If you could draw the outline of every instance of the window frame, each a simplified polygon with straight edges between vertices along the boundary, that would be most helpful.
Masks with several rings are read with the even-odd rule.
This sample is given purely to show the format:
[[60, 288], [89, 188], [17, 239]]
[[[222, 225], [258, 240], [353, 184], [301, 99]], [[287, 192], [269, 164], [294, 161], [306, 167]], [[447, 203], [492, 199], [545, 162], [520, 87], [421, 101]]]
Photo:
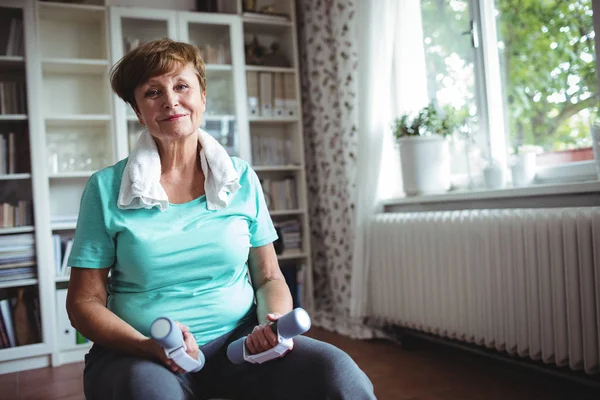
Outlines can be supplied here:
[[[496, 44], [498, 40], [496, 20], [494, 13], [495, 0], [469, 0], [472, 42], [475, 54], [475, 63], [478, 112], [480, 119], [480, 132], [478, 138], [485, 153], [496, 159], [508, 172], [509, 166], [507, 137], [509, 133], [506, 129], [507, 120], [504, 89], [502, 85], [499, 55]], [[585, 180], [599, 180], [595, 160], [591, 160], [550, 166], [537, 167], [536, 183], [555, 183]], [[594, 38], [596, 56], [595, 61], [599, 87], [600, 88], [600, 0], [592, 0], [593, 21], [596, 34]]]

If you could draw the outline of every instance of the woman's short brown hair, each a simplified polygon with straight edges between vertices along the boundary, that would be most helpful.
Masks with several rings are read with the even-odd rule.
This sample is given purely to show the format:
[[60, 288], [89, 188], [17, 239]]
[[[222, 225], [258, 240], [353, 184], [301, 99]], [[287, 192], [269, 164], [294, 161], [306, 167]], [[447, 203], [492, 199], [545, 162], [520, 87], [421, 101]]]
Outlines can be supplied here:
[[182, 42], [178, 42], [166, 38], [146, 43], [129, 52], [116, 64], [111, 69], [110, 79], [112, 90], [122, 99], [137, 110], [134, 94], [135, 89], [152, 78], [169, 72], [180, 66], [191, 64], [196, 70], [202, 92], [206, 91], [206, 79], [204, 62], [197, 47]]

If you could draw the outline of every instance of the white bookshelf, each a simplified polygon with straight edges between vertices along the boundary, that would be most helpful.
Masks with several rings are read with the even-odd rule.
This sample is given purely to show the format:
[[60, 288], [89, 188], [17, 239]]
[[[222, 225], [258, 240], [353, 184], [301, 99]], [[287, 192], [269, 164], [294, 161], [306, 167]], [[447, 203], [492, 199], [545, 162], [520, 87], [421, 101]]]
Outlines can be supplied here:
[[12, 132], [16, 133], [16, 172], [0, 176], [0, 186], [7, 186], [8, 192], [2, 188], [2, 192], [15, 194], [14, 200], [31, 200], [33, 207], [33, 217], [34, 225], [0, 228], [0, 239], [8, 238], [13, 235], [33, 233], [35, 240], [35, 261], [21, 264], [22, 267], [36, 267], [36, 278], [7, 280], [0, 281], [0, 294], [10, 297], [15, 296], [15, 291], [24, 288], [30, 290], [32, 295], [38, 298], [41, 321], [41, 335], [39, 343], [0, 349], [0, 374], [48, 365], [52, 348], [52, 334], [48, 328], [51, 321], [51, 308], [45, 301], [52, 297], [53, 290], [43, 267], [46, 251], [44, 236], [44, 224], [47, 219], [44, 207], [48, 200], [46, 187], [43, 178], [43, 167], [39, 161], [43, 159], [43, 144], [38, 140], [42, 125], [37, 102], [40, 91], [40, 78], [41, 72], [38, 67], [37, 58], [38, 53], [35, 32], [36, 5], [34, 1], [22, 0], [0, 0], [0, 16], [11, 18], [17, 16], [21, 23], [17, 27], [22, 39], [16, 39], [23, 44], [14, 47], [19, 54], [4, 55], [5, 49], [0, 49], [0, 76], [23, 83], [25, 97], [19, 105], [20, 113], [0, 114], [0, 133]]

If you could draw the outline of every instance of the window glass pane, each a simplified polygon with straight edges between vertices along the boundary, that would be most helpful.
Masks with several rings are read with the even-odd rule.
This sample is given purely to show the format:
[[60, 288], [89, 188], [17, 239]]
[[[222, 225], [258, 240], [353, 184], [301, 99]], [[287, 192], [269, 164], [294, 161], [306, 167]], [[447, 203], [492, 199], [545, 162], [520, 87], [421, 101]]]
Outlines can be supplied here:
[[544, 154], [538, 154], [538, 165], [553, 165], [593, 158], [590, 129], [596, 111], [598, 86], [596, 74], [592, 9], [592, 0], [495, 0], [496, 20], [505, 102], [506, 128], [508, 132], [508, 143], [513, 153], [530, 149]]
[[[458, 114], [463, 117], [470, 116], [469, 125], [457, 135], [454, 135], [451, 145], [453, 181], [460, 186], [471, 184], [469, 177], [473, 171], [480, 170], [480, 166], [476, 165], [481, 159], [478, 150], [474, 145], [478, 128], [475, 61], [475, 52], [472, 44], [469, 2], [460, 0], [422, 0], [421, 4], [425, 57], [427, 69], [427, 87], [429, 98], [439, 108], [450, 106], [458, 110]], [[460, 175], [464, 176], [463, 181], [458, 184], [456, 180], [461, 180]]]

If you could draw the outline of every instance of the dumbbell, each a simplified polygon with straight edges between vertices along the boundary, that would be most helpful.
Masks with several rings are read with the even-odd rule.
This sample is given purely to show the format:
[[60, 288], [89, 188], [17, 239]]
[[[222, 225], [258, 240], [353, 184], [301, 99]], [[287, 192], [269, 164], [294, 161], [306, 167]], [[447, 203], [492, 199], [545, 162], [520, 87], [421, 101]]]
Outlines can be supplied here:
[[198, 360], [194, 359], [190, 355], [186, 353], [187, 348], [185, 344], [182, 330], [179, 327], [171, 318], [163, 316], [155, 319], [151, 326], [150, 331], [152, 337], [161, 344], [168, 358], [172, 359], [178, 366], [188, 372], [197, 372], [201, 370], [205, 363], [205, 355], [199, 350]]
[[311, 321], [307, 312], [301, 308], [296, 308], [280, 318], [276, 321], [268, 325], [277, 336], [278, 343], [273, 348], [257, 354], [250, 354], [246, 344], [247, 335], [229, 344], [227, 351], [227, 356], [232, 363], [239, 364], [245, 361], [248, 362], [261, 364], [272, 359], [279, 357], [293, 347], [293, 337], [303, 334], [310, 329]]

